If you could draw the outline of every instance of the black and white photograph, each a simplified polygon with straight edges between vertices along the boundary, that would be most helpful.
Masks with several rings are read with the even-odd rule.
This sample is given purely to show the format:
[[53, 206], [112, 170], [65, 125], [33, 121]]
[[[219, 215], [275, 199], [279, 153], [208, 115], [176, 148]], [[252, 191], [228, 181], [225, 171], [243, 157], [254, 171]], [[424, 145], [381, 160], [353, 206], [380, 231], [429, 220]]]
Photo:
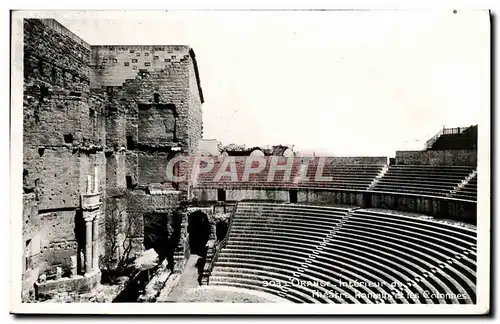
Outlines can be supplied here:
[[437, 10], [297, 10], [11, 11], [11, 247], [11, 312], [18, 314], [305, 314], [487, 314], [490, 308], [491, 11], [456, 8]]

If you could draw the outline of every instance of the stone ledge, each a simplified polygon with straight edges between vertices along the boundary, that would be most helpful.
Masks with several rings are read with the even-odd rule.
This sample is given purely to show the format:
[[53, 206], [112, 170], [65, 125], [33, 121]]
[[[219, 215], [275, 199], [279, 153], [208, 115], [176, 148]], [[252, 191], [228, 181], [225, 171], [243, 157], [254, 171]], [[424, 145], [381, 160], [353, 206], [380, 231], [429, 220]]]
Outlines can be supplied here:
[[58, 280], [52, 280], [42, 283], [36, 282], [34, 286], [35, 286], [35, 293], [37, 298], [44, 297], [51, 297], [64, 292], [73, 292], [84, 293], [89, 292], [95, 288], [100, 285], [101, 277], [101, 271], [96, 272], [89, 276], [80, 276], [69, 278], [62, 278]]
[[102, 204], [101, 199], [101, 192], [97, 192], [93, 193], [86, 193], [81, 195], [81, 205], [83, 210], [95, 210], [99, 208]]

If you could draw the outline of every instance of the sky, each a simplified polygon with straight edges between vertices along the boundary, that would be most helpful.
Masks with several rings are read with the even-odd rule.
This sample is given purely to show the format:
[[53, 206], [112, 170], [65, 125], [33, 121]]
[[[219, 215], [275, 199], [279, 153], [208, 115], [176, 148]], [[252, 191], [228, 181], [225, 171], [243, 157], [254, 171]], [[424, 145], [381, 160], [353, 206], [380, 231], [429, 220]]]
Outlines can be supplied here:
[[393, 156], [396, 150], [424, 148], [425, 141], [444, 127], [477, 125], [490, 108], [490, 29], [488, 12], [484, 11], [445, 11], [170, 11], [140, 12], [76, 12], [52, 13], [53, 17], [90, 44], [143, 45], [185, 44], [191, 46], [196, 54], [205, 102], [203, 106], [203, 138], [251, 146], [257, 145], [292, 144], [297, 151], [342, 156]]

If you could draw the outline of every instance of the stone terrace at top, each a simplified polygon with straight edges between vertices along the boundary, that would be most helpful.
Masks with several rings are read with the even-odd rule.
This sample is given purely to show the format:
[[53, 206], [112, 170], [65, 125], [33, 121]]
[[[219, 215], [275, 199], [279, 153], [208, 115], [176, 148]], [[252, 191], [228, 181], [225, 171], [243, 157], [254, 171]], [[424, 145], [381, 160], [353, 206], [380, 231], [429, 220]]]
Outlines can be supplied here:
[[204, 100], [201, 89], [198, 71], [195, 59], [194, 51], [188, 46], [184, 45], [100, 45], [96, 46], [92, 46], [91, 65], [94, 69], [91, 72], [91, 87], [94, 88], [105, 86], [122, 86], [127, 79], [134, 79], [139, 72], [151, 71], [161, 69], [178, 66], [186, 61], [190, 58], [194, 59], [196, 78], [200, 97], [202, 104]]
[[[92, 47], [90, 67], [91, 90], [105, 92], [111, 101], [107, 109], [122, 115], [117, 118], [117, 132], [126, 133], [127, 143], [122, 142], [125, 138], [124, 134], [116, 134], [120, 137], [118, 146], [146, 145], [150, 147], [170, 147], [181, 146], [184, 152], [194, 153], [197, 149], [201, 135], [202, 115], [201, 106], [204, 101], [197, 64], [194, 52], [189, 46], [181, 45], [121, 45], [115, 46], [101, 45]], [[138, 118], [138, 130], [134, 129], [136, 124], [131, 118]]]

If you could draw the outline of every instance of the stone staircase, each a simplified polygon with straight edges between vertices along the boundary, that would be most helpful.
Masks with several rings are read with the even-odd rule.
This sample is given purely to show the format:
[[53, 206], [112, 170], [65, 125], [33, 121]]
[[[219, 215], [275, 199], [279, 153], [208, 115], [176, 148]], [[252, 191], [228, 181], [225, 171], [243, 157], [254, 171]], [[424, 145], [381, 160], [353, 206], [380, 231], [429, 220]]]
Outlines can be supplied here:
[[477, 174], [477, 169], [475, 169], [463, 180], [447, 194], [448, 197], [452, 197], [454, 195], [462, 188], [468, 184], [470, 180], [474, 178]]
[[330, 243], [337, 232], [345, 223], [354, 212], [356, 210], [360, 207], [356, 207], [346, 213], [336, 225], [330, 231], [323, 239], [316, 248], [317, 249], [313, 250], [300, 266], [294, 274], [294, 276], [300, 279], [302, 274], [307, 271], [307, 269], [310, 265], [315, 259], [318, 254], [323, 250], [328, 243]]
[[384, 176], [387, 171], [388, 171], [389, 167], [388, 165], [384, 165], [384, 166], [379, 173], [374, 179], [370, 185], [368, 186], [367, 190], [372, 190], [383, 176]]

